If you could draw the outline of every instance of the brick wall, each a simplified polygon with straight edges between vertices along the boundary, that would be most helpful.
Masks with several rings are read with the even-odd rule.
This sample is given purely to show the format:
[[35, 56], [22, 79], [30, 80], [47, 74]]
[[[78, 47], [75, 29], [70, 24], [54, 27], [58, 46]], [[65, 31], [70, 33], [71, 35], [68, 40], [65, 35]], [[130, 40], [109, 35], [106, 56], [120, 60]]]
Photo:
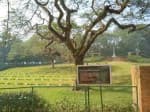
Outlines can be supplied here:
[[[133, 86], [137, 86], [138, 90], [138, 101], [140, 112], [150, 112], [150, 66], [134, 66], [133, 68], [132, 66], [131, 72], [132, 76], [131, 74], [132, 78], [132, 84]], [[136, 92], [137, 91], [133, 90], [133, 103], [136, 103], [137, 99], [136, 98]]]

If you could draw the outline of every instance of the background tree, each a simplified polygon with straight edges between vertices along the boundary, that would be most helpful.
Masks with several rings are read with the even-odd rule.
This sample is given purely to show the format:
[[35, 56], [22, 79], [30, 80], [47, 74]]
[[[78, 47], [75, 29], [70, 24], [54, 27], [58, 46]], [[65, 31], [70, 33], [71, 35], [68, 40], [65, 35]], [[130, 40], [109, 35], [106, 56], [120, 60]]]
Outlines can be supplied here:
[[16, 39], [16, 37], [12, 35], [13, 34], [6, 32], [8, 31], [4, 31], [0, 36], [0, 61], [3, 63], [5, 63], [7, 59], [7, 57], [13, 43]]
[[[107, 42], [110, 41], [111, 41], [112, 38], [116, 38], [118, 42], [117, 47], [116, 45], [116, 50], [117, 56], [120, 56], [127, 57], [129, 52], [132, 54], [139, 55], [143, 57], [148, 57], [150, 56], [149, 51], [148, 53], [150, 47], [149, 36], [149, 28], [147, 28], [147, 29], [139, 31], [134, 32], [129, 34], [127, 30], [123, 30], [115, 29], [114, 32], [108, 32], [102, 35], [101, 34], [101, 38], [97, 38], [96, 40], [89, 50], [95, 52], [93, 53], [98, 53], [98, 52], [103, 56], [112, 56], [112, 47], [111, 42]], [[99, 52], [98, 50], [99, 48]]]
[[49, 61], [50, 59], [50, 63], [52, 66], [53, 69], [55, 66], [55, 62], [56, 64], [57, 57], [60, 57], [60, 53], [55, 50], [53, 50], [50, 48], [46, 48], [45, 51], [45, 59], [46, 57]]
[[10, 52], [9, 50], [7, 60], [10, 62], [15, 64], [16, 66], [17, 62], [19, 62], [23, 60], [21, 59], [25, 57], [24, 56], [23, 52], [24, 54], [23, 50], [24, 52], [23, 41], [19, 39], [16, 39], [12, 44], [10, 48]]

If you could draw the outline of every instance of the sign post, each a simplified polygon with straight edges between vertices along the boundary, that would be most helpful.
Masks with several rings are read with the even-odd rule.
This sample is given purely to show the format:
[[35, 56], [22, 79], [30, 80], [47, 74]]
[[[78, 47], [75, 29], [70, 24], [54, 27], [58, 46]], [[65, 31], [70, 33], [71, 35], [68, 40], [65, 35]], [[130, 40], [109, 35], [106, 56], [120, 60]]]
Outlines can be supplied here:
[[111, 84], [111, 69], [109, 65], [99, 65], [93, 66], [95, 65], [87, 66], [81, 65], [83, 66], [78, 66], [77, 71], [78, 75], [77, 76], [77, 84], [81, 85], [85, 85], [98, 84], [96, 85], [105, 84]]
[[102, 89], [101, 84], [111, 84], [111, 69], [109, 65], [98, 65], [94, 66], [94, 65], [89, 66], [89, 65], [87, 66], [81, 65], [77, 67], [77, 84], [79, 85], [86, 86], [85, 91], [85, 105], [87, 112], [90, 112], [90, 96], [89, 85], [98, 85], [100, 86], [100, 90], [101, 104], [102, 112], [103, 112], [103, 106], [102, 93]]

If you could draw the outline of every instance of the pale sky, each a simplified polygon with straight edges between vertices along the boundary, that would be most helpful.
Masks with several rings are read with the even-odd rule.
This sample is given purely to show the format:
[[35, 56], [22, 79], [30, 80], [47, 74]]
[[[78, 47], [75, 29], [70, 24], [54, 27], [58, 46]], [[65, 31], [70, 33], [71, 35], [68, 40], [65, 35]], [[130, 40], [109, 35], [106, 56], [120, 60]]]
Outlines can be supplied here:
[[2, 19], [6, 18], [7, 14], [7, 10], [5, 6], [0, 6], [0, 20], [4, 20]]
[[[1, 22], [5, 20], [3, 19], [7, 19], [7, 3], [0, 3], [0, 32], [2, 29], [2, 23]], [[137, 22], [141, 24], [142, 23], [146, 23], [144, 24], [149, 23], [150, 25], [150, 12], [142, 19], [137, 21], [137, 19], [133, 19], [129, 22], [135, 23], [136, 25]], [[14, 4], [18, 1], [16, 0], [10, 0], [11, 6], [14, 5], [12, 6], [16, 7], [16, 4]], [[126, 20], [128, 21], [124, 21], [124, 20], [120, 18], [119, 21], [123, 23], [124, 22], [125, 23], [130, 21]], [[137, 13], [136, 7], [135, 9], [133, 6], [133, 11], [134, 9], [133, 13]], [[129, 8], [126, 8], [126, 11], [123, 12], [126, 13], [129, 11]], [[76, 18], [77, 21], [80, 22], [80, 18]]]
[[7, 19], [7, 5], [5, 4], [0, 4], [0, 33], [2, 29], [2, 22], [5, 20], [3, 19]]

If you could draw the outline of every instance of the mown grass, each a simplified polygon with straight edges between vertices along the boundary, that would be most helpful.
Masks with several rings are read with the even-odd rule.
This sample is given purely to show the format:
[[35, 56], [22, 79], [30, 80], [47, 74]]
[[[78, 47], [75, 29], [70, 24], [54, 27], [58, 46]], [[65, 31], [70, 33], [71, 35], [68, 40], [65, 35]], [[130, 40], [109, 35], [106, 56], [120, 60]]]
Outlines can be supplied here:
[[[53, 69], [49, 66], [45, 66], [25, 67], [21, 67], [13, 68], [2, 71], [0, 71], [0, 87], [9, 87], [36, 86], [48, 86], [52, 85], [55, 86], [74, 85], [74, 84], [76, 77], [76, 68], [74, 65], [70, 64], [61, 64], [63, 65], [58, 65]], [[73, 91], [71, 87], [56, 87], [50, 88], [46, 87], [40, 88], [36, 87], [34, 90], [38, 95], [50, 103], [58, 102], [63, 99], [68, 99], [72, 102], [77, 102], [82, 105], [84, 105], [84, 98], [85, 98], [84, 94], [84, 90], [77, 91]], [[132, 103], [132, 87], [104, 87], [102, 88], [103, 92], [103, 103], [106, 104], [127, 105]], [[135, 64], [134, 63], [126, 62], [103, 62], [95, 64], [108, 64], [111, 66], [112, 70], [112, 85], [120, 86], [123, 85], [131, 85], [130, 72], [130, 67]], [[99, 86], [95, 88], [90, 89], [90, 103], [95, 106], [100, 104], [101, 99]], [[21, 90], [16, 90], [19, 91], [23, 91]], [[13, 90], [8, 90], [11, 91]]]
[[[8, 87], [25, 86], [44, 85], [73, 85], [76, 78], [76, 68], [74, 65], [68, 64], [64, 64], [60, 65], [55, 65], [57, 66], [53, 69], [49, 66], [44, 66], [26, 67], [21, 67], [13, 68], [2, 71], [0, 71], [0, 87]], [[131, 84], [130, 75], [130, 68], [133, 64], [134, 63], [124, 62], [104, 62], [96, 64], [107, 64], [111, 65], [112, 71], [112, 83], [115, 84], [124, 84], [126, 85]]]
[[75, 77], [75, 67], [72, 65], [59, 65], [54, 69], [53, 69], [49, 66], [45, 66], [27, 67], [20, 67], [8, 69], [0, 72], [0, 87], [10, 87], [23, 86], [27, 86], [44, 85], [72, 85], [74, 83]]

